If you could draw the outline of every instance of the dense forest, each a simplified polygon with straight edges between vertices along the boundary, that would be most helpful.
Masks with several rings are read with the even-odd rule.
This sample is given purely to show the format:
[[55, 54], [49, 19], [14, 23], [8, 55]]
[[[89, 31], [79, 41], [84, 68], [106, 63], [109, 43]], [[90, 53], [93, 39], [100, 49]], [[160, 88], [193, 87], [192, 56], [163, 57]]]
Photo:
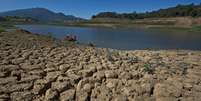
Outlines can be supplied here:
[[6, 22], [4, 21], [9, 22], [7, 21], [14, 22], [36, 22], [39, 20], [35, 19], [34, 19], [30, 17], [26, 17], [12, 16], [7, 16], [1, 17], [0, 15], [0, 22]]
[[5, 21], [7, 20], [3, 17], [0, 17], [0, 21]]
[[96, 15], [92, 16], [93, 20], [95, 18], [113, 18], [130, 19], [138, 19], [151, 18], [158, 17], [156, 18], [161, 17], [159, 18], [164, 17], [182, 17], [187, 16], [196, 17], [200, 17], [201, 15], [201, 4], [197, 5], [193, 4], [188, 4], [190, 5], [178, 5], [175, 7], [168, 8], [166, 9], [162, 9], [155, 11], [143, 13], [135, 13], [137, 12], [129, 13], [121, 13], [121, 14], [114, 12], [103, 12]]

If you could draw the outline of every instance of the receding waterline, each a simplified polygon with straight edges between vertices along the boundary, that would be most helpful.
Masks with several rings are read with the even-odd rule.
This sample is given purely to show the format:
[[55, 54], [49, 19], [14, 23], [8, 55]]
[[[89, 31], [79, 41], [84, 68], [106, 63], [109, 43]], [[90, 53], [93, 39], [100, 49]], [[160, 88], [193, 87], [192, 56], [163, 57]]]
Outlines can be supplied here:
[[201, 50], [201, 34], [197, 33], [183, 33], [175, 32], [177, 33], [169, 32], [152, 32], [134, 29], [121, 29], [100, 28], [80, 27], [71, 27], [59, 26], [39, 25], [16, 25], [16, 26], [34, 33], [42, 34], [53, 33], [53, 36], [57, 38], [64, 38], [66, 35], [71, 34], [75, 35], [78, 37], [78, 41], [82, 43], [88, 43], [90, 42], [95, 44], [96, 46], [101, 47], [107, 48], [122, 49], [126, 50], [141, 49], [148, 49], [146, 48], [153, 49], [182, 49], [197, 50]]

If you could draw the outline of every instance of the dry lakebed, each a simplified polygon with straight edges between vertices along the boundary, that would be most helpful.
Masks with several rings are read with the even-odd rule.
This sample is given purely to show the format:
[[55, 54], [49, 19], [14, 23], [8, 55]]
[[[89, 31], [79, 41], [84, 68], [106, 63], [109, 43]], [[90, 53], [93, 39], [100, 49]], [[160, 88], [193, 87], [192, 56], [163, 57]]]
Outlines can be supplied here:
[[110, 49], [74, 45], [76, 46], [64, 46], [56, 44], [52, 39], [47, 37], [33, 34], [23, 30], [18, 30], [16, 31], [0, 33], [0, 101], [201, 101], [201, 51], [183, 50], [141, 50], [125, 51]]

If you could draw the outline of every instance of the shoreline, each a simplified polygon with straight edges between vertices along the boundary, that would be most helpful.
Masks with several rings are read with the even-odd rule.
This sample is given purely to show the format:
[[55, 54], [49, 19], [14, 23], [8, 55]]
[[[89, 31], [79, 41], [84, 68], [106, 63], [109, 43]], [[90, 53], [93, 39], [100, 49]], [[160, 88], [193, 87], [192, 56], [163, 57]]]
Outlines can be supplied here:
[[185, 32], [200, 33], [201, 31], [201, 27], [200, 25], [184, 26], [180, 26], [164, 25], [154, 25], [138, 24], [121, 24], [105, 23], [101, 24], [97, 23], [98, 24], [94, 23], [84, 23], [82, 24], [18, 24], [21, 25], [41, 25], [48, 26], [48, 25], [52, 26], [69, 27], [80, 27], [82, 28], [87, 27], [91, 28], [89, 27], [100, 28], [110, 28], [115, 29], [119, 28], [128, 29], [140, 29], [148, 31], [162, 31], [166, 32], [168, 29], [168, 31], [177, 32]]
[[[70, 46], [70, 44], [73, 45], [88, 47], [100, 48], [114, 50], [125, 51], [129, 51], [140, 50], [138, 51], [142, 50], [141, 51], [145, 50], [154, 51], [181, 51], [179, 50], [184, 51], [201, 51], [201, 49], [197, 48], [199, 49], [192, 49], [176, 48], [144, 48], [128, 49], [119, 49], [121, 48], [117, 49], [115, 48], [111, 48], [96, 46], [95, 44], [91, 43], [93, 46], [90, 45], [90, 43], [86, 43], [74, 42], [62, 42], [62, 39], [56, 39], [54, 36], [50, 35], [52, 36], [47, 35], [43, 35], [38, 33], [33, 33], [23, 29], [19, 28], [15, 29], [13, 29], [9, 31], [8, 30], [8, 34], [10, 32], [12, 33], [16, 31], [21, 31], [26, 33], [27, 31], [30, 35], [31, 34], [41, 37], [48, 39], [52, 39], [54, 41], [60, 42], [59, 44], [63, 46], [65, 46], [69, 44]], [[45, 26], [47, 25], [43, 25], [41, 26]], [[68, 43], [65, 45], [63, 44]], [[54, 43], [53, 41], [52, 43]]]

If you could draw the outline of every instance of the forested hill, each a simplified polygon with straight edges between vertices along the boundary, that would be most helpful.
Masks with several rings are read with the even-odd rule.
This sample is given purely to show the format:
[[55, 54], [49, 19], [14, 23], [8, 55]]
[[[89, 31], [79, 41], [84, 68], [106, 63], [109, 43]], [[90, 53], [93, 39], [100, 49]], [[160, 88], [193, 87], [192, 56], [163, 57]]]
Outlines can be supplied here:
[[1, 12], [0, 15], [0, 16], [4, 17], [6, 16], [10, 16], [15, 17], [15, 16], [19, 17], [23, 17], [27, 18], [27, 17], [31, 18], [36, 19], [39, 21], [45, 22], [58, 21], [72, 21], [83, 20], [83, 19], [76, 17], [72, 15], [66, 15], [62, 13], [56, 13], [45, 8], [31, 8], [27, 9], [22, 9], [10, 11], [5, 12]]
[[178, 5], [175, 7], [168, 8], [166, 9], [162, 9], [155, 11], [143, 13], [135, 13], [137, 12], [129, 13], [121, 13], [121, 14], [114, 12], [103, 12], [96, 15], [92, 16], [92, 18], [114, 18], [131, 19], [136, 19], [151, 18], [155, 18], [155, 17], [159, 18], [164, 17], [182, 17], [186, 16], [199, 17], [201, 16], [201, 4], [197, 5], [191, 4], [187, 5]]

